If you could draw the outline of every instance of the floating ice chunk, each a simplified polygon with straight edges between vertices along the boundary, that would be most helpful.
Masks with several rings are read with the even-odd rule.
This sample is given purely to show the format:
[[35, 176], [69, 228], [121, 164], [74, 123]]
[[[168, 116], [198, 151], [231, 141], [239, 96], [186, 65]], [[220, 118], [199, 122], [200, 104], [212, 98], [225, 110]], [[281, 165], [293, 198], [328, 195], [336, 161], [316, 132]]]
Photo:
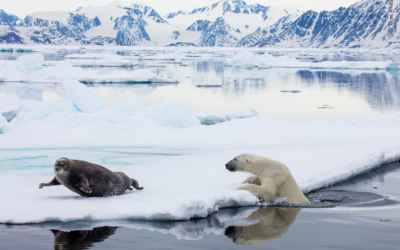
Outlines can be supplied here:
[[196, 87], [222, 87], [222, 84], [214, 83], [204, 83], [196, 85]]
[[258, 116], [258, 113], [253, 109], [248, 109], [250, 110], [235, 111], [213, 112], [207, 112], [195, 111], [194, 113], [196, 116], [200, 121], [202, 125], [212, 125], [220, 123], [229, 121], [233, 119], [238, 119], [249, 118]]
[[192, 126], [201, 125], [199, 119], [195, 116], [191, 110], [184, 106], [172, 101], [167, 102], [154, 104], [146, 107], [147, 108], [143, 111], [143, 115], [149, 117], [154, 121], [159, 124], [166, 126], [174, 127], [179, 128], [184, 128]]
[[26, 105], [21, 105], [19, 109], [18, 115], [9, 123], [3, 128], [3, 132], [7, 133], [8, 132], [16, 128], [27, 124], [32, 122], [39, 121], [48, 117], [56, 113], [65, 112], [69, 111], [72, 112], [77, 112], [77, 110], [71, 101], [67, 99], [58, 99], [42, 103], [39, 105], [32, 106]]
[[110, 59], [121, 58], [122, 56], [116, 54], [98, 53], [90, 53], [88, 54], [71, 54], [64, 57], [66, 59]]
[[388, 60], [386, 64], [386, 70], [389, 71], [396, 70], [400, 70], [400, 63], [394, 63], [390, 60]]
[[68, 81], [64, 81], [64, 86], [67, 95], [69, 99], [73, 104], [77, 110], [83, 113], [92, 113], [104, 108], [108, 106], [102, 99], [98, 93], [93, 90], [88, 88], [83, 84], [77, 81], [73, 80]]
[[44, 76], [46, 80], [50, 80], [49, 79], [61, 81], [67, 79], [76, 79], [81, 76], [83, 75], [92, 73], [93, 72], [88, 72], [80, 68], [75, 67], [69, 62], [61, 61], [63, 62], [59, 62], [54, 66], [45, 68], [45, 72]]
[[181, 60], [186, 58], [186, 56], [179, 52], [174, 52], [172, 53], [164, 54], [150, 55], [140, 56], [141, 59], [148, 60], [170, 60], [178, 62], [181, 62]]
[[114, 71], [109, 74], [105, 75], [95, 74], [87, 74], [87, 76], [79, 78], [79, 81], [85, 83], [141, 83], [164, 82], [168, 82], [175, 83], [179, 81], [172, 79], [165, 79], [157, 78], [157, 75], [148, 70], [144, 69], [138, 69], [133, 71], [128, 72], [124, 71]]
[[20, 56], [18, 60], [18, 67], [19, 71], [21, 71], [27, 74], [29, 74], [35, 71], [39, 71], [43, 69], [43, 64], [44, 56], [41, 54], [34, 54], [30, 55]]
[[122, 111], [128, 114], [129, 115], [137, 115], [141, 113], [146, 107], [145, 103], [139, 98], [131, 98], [118, 103], [117, 103], [112, 106], [113, 107]]

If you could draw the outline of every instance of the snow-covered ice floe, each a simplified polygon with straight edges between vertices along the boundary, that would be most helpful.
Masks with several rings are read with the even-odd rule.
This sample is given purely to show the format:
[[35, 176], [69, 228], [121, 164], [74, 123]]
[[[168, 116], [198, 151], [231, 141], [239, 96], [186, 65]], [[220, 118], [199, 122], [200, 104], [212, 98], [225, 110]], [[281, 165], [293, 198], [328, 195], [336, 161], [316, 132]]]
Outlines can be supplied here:
[[203, 125], [212, 125], [220, 123], [229, 121], [233, 119], [238, 119], [249, 118], [258, 116], [258, 113], [253, 109], [249, 109], [251, 110], [234, 111], [216, 112], [207, 112], [195, 111], [194, 113]]
[[18, 57], [20, 58], [16, 61], [1, 61], [0, 64], [4, 64], [0, 68], [0, 74], [2, 77], [3, 81], [17, 81], [40, 82], [61, 82], [65, 80], [78, 80], [85, 83], [177, 83], [178, 81], [174, 79], [162, 79], [150, 71], [145, 69], [138, 69], [130, 71], [115, 70], [107, 74], [102, 74], [94, 70], [85, 70], [81, 68], [75, 67], [69, 62], [64, 61], [54, 64], [54, 66], [43, 67], [43, 62], [44, 56], [40, 54], [35, 54]]
[[267, 53], [260, 55], [254, 55], [254, 53], [247, 51], [239, 51], [231, 58], [227, 58], [225, 61], [225, 66], [250, 67], [261, 67], [284, 68], [298, 68], [321, 69], [342, 69], [365, 70], [385, 70], [389, 71], [394, 70], [400, 70], [400, 63], [394, 63], [390, 60], [386, 62], [378, 61], [344, 61], [338, 62], [334, 61], [314, 62], [304, 62], [300, 61], [295, 58], [291, 58], [287, 56], [283, 56], [275, 57]]
[[[76, 81], [66, 81], [64, 85], [67, 97], [21, 108], [16, 117], [10, 122], [0, 121], [2, 133], [0, 137], [0, 188], [5, 191], [0, 193], [0, 199], [6, 201], [0, 214], [0, 223], [36, 223], [50, 221], [98, 221], [134, 219], [147, 220], [186, 220], [206, 217], [224, 207], [258, 205], [258, 199], [245, 191], [236, 191], [248, 174], [232, 173], [225, 169], [225, 164], [235, 156], [244, 153], [252, 153], [281, 161], [289, 167], [303, 192], [308, 192], [349, 178], [400, 158], [400, 113], [339, 118], [303, 124], [294, 123], [272, 117], [253, 117], [246, 119], [236, 119], [210, 126], [201, 125], [196, 112], [174, 102], [161, 103], [147, 106], [138, 98], [129, 99], [111, 106], [104, 103], [97, 93]], [[128, 191], [125, 195], [106, 198], [89, 198], [81, 197], [62, 186], [38, 189], [38, 183], [50, 181], [54, 176], [52, 166], [59, 156], [85, 160], [105, 166], [114, 171], [122, 171], [139, 181], [144, 191]]]

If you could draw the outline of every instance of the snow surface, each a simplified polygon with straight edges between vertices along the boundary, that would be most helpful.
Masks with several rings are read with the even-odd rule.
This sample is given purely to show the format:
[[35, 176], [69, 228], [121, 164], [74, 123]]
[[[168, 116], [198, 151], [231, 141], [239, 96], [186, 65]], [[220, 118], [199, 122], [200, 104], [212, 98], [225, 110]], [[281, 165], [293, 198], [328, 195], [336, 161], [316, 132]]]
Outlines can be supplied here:
[[39, 104], [40, 102], [33, 100], [26, 100], [9, 97], [0, 97], [0, 114], [5, 113], [12, 111], [17, 111], [19, 110], [21, 106], [35, 106]]
[[0, 132], [1, 130], [7, 123], [7, 119], [5, 117], [1, 116], [0, 117]]
[[[247, 191], [235, 191], [248, 175], [228, 172], [223, 165], [240, 153], [252, 153], [281, 161], [288, 166], [303, 192], [308, 192], [346, 179], [400, 158], [400, 113], [339, 118], [303, 124], [298, 124], [270, 117], [255, 117], [247, 119], [237, 119], [211, 126], [204, 126], [194, 119], [195, 113], [180, 105], [169, 102], [144, 107], [141, 101], [134, 99], [100, 109], [103, 105], [93, 92], [83, 90], [84, 86], [77, 83], [65, 82], [66, 86], [70, 85], [72, 93], [67, 98], [50, 101], [20, 110], [17, 117], [5, 126], [0, 137], [0, 159], [1, 163], [0, 187], [8, 192], [0, 193], [0, 200], [7, 201], [0, 214], [0, 223], [30, 223], [50, 221], [64, 221], [89, 220], [96, 221], [134, 219], [153, 220], [184, 220], [207, 216], [223, 207], [255, 205], [259, 201]], [[83, 198], [62, 186], [38, 189], [38, 183], [50, 181], [53, 177], [52, 165], [56, 159], [62, 156], [86, 160], [103, 165], [114, 171], [122, 171], [139, 181], [144, 190], [129, 192], [121, 196], [106, 198]], [[79, 104], [99, 107], [97, 111], [88, 109], [85, 114], [74, 106]], [[97, 103], [85, 104], [85, 98]], [[20, 163], [25, 159], [29, 161], [24, 167]]]

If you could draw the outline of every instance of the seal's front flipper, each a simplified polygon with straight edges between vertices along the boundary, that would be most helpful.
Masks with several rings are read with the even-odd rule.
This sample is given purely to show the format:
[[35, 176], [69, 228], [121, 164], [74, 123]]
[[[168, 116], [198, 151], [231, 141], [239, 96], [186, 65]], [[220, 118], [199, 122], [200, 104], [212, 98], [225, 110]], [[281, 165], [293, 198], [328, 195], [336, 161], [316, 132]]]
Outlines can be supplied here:
[[91, 194], [92, 192], [92, 190], [89, 186], [89, 182], [87, 178], [82, 178], [80, 184], [78, 186], [81, 191], [87, 194]]
[[44, 187], [45, 186], [52, 186], [61, 185], [61, 183], [54, 177], [52, 181], [48, 183], [41, 183], [39, 186], [40, 189]]
[[129, 190], [134, 190], [130, 188], [133, 188], [132, 187], [136, 189], [137, 190], [143, 190], [143, 187], [139, 187], [139, 185], [138, 181], [134, 180], [136, 179], [131, 179], [131, 187], [130, 186]]

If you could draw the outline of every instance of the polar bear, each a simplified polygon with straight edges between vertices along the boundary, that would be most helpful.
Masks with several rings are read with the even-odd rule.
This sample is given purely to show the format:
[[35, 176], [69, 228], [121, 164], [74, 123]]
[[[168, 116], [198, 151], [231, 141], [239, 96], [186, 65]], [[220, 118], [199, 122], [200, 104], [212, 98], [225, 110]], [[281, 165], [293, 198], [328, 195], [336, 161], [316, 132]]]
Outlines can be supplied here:
[[258, 198], [268, 202], [272, 201], [278, 198], [286, 198], [286, 201], [294, 203], [305, 203], [310, 201], [304, 196], [287, 166], [280, 162], [259, 156], [250, 154], [242, 154], [234, 158], [226, 164], [226, 169], [232, 172], [247, 172], [257, 176], [254, 178], [249, 178], [242, 184], [246, 183], [253, 184], [236, 189], [239, 190], [247, 190]]

